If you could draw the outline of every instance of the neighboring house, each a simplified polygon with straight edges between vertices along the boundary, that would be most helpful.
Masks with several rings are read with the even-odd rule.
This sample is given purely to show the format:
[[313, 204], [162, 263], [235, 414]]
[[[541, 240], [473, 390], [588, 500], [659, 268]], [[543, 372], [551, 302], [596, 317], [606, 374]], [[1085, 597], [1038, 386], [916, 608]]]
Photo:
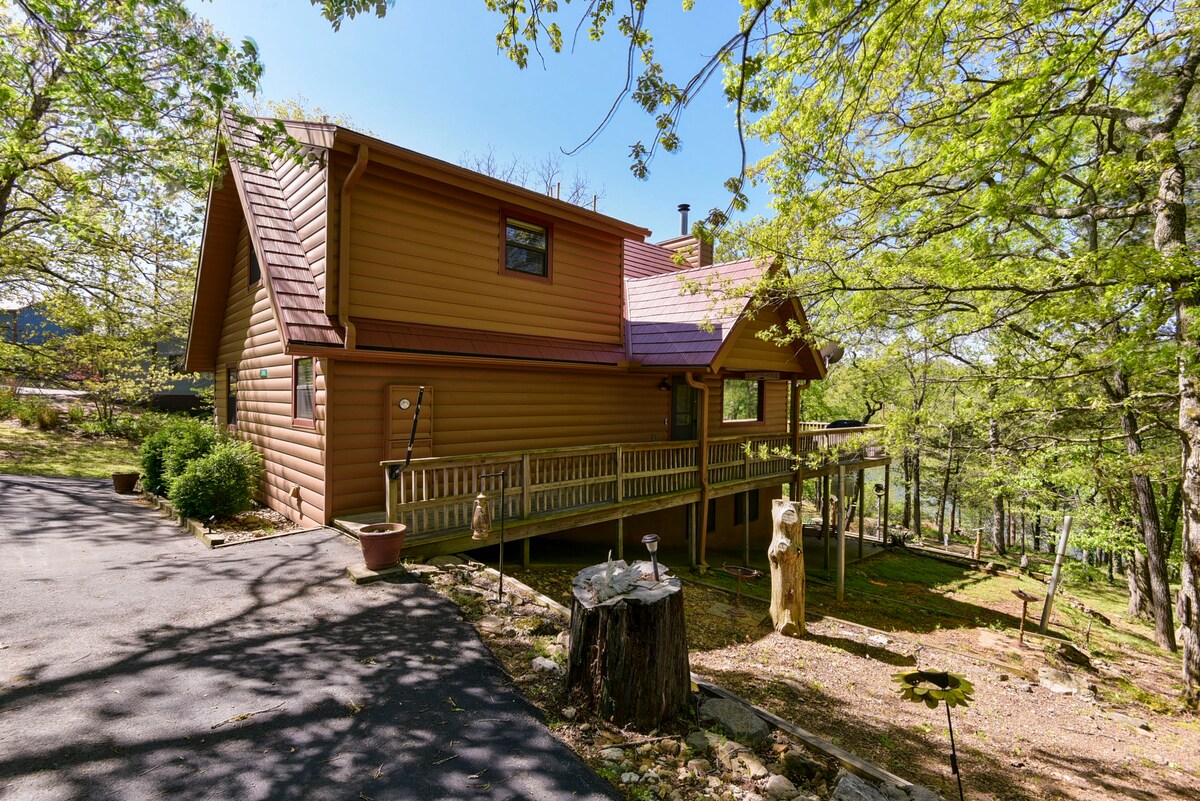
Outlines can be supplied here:
[[36, 302], [4, 301], [0, 300], [0, 341], [17, 344], [34, 345], [41, 345], [49, 338], [68, 333], [65, 329], [48, 320], [41, 304]]
[[[800, 306], [792, 299], [751, 315], [745, 296], [728, 303], [683, 290], [684, 285], [747, 285], [775, 266], [749, 261], [712, 266], [710, 251], [684, 235], [661, 245], [648, 244], [642, 228], [329, 124], [289, 122], [286, 127], [305, 147], [307, 162], [273, 160], [267, 170], [248, 167], [218, 152], [227, 177], [210, 191], [186, 368], [216, 373], [216, 422], [255, 444], [265, 457], [264, 501], [299, 523], [357, 526], [386, 514], [409, 524], [408, 554], [469, 548], [472, 504], [481, 489], [497, 499], [503, 471], [508, 537], [523, 538], [568, 530], [573, 538], [625, 543], [653, 530], [668, 541], [687, 541], [693, 558], [702, 562], [707, 539], [728, 548], [770, 531], [770, 500], [798, 476], [790, 459], [750, 457], [744, 444], [804, 448], [855, 434], [797, 421], [795, 393], [826, 370], [820, 355], [805, 343], [780, 346], [756, 335], [771, 325], [806, 324]], [[403, 468], [420, 387], [424, 387], [411, 464]], [[672, 258], [678, 250], [696, 265], [683, 270]], [[232, 132], [239, 149], [254, 145], [245, 134]]]

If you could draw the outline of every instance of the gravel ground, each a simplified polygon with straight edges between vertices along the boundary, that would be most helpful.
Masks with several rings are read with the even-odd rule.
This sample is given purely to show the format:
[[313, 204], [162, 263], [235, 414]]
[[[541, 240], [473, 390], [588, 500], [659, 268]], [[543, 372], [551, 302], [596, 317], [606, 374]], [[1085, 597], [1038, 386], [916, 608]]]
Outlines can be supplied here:
[[[729, 690], [909, 780], [929, 787], [948, 799], [958, 796], [949, 765], [950, 746], [944, 706], [935, 710], [900, 699], [891, 674], [914, 666], [962, 673], [976, 685], [973, 705], [953, 710], [953, 725], [966, 796], [974, 801], [1032, 799], [1195, 799], [1200, 782], [1200, 720], [1196, 716], [1155, 714], [1143, 708], [1110, 704], [1087, 692], [1080, 695], [1057, 695], [1037, 683], [1038, 668], [1047, 665], [1047, 654], [1040, 641], [1018, 648], [1015, 638], [984, 628], [924, 632], [918, 641], [898, 635], [883, 635], [826, 618], [810, 622], [806, 638], [776, 636], [764, 622], [768, 606], [747, 597], [739, 614], [727, 593], [690, 583], [684, 589], [693, 670]], [[563, 602], [575, 569], [535, 569], [517, 573], [519, 579]], [[1087, 681], [1105, 686], [1104, 665], [1099, 672], [1084, 673]], [[966, 655], [989, 654], [994, 665]]]

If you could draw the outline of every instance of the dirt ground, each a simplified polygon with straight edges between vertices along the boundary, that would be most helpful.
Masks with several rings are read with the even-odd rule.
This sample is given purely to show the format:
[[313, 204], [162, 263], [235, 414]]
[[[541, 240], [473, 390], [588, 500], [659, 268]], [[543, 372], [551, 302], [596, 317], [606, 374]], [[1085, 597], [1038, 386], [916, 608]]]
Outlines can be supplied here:
[[[1200, 785], [1200, 718], [1177, 711], [1159, 715], [1112, 688], [1118, 674], [1144, 687], [1167, 681], [1162, 663], [1132, 650], [1109, 664], [1096, 660], [1094, 670], [1077, 670], [1098, 692], [1060, 696], [1038, 684], [1038, 668], [1056, 663], [1045, 640], [1030, 636], [1023, 647], [1006, 630], [976, 627], [882, 634], [844, 621], [853, 616], [852, 603], [836, 610], [837, 619], [822, 616], [814, 603], [807, 635], [799, 640], [774, 634], [767, 623], [768, 605], [745, 596], [738, 607], [729, 593], [691, 582], [684, 588], [692, 669], [737, 694], [912, 781], [929, 786], [948, 800], [959, 795], [950, 771], [950, 742], [944, 705], [935, 710], [900, 699], [892, 674], [915, 665], [960, 673], [975, 683], [974, 703], [951, 712], [965, 795], [976, 801], [1032, 799], [1195, 799]], [[567, 602], [573, 569], [537, 568], [515, 573], [519, 579], [561, 602]]]

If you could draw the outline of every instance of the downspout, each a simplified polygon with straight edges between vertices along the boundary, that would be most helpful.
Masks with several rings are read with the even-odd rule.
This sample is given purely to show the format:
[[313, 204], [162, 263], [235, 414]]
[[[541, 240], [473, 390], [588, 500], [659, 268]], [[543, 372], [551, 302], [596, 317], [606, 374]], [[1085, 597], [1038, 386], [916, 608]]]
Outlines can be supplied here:
[[340, 194], [339, 222], [338, 269], [338, 301], [337, 318], [345, 333], [345, 349], [352, 349], [356, 347], [356, 331], [349, 318], [350, 300], [349, 284], [350, 270], [350, 251], [349, 244], [350, 210], [349, 202], [352, 191], [369, 163], [369, 148], [365, 143], [359, 145], [356, 161], [343, 183]]
[[699, 522], [700, 541], [698, 557], [700, 570], [704, 571], [708, 569], [706, 554], [710, 490], [708, 462], [708, 387], [704, 382], [696, 380], [691, 372], [686, 372], [685, 378], [689, 386], [698, 391], [701, 397], [699, 421], [698, 459], [699, 465], [699, 476], [701, 491]]

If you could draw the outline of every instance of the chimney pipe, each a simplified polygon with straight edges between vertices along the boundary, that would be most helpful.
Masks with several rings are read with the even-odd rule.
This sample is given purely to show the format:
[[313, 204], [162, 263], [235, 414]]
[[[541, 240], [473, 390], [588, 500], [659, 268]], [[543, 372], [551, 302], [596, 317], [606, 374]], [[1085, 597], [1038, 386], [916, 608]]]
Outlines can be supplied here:
[[678, 210], [680, 214], [680, 235], [684, 236], [689, 233], [688, 218], [688, 213], [690, 210], [690, 204], [684, 203], [678, 205]]

